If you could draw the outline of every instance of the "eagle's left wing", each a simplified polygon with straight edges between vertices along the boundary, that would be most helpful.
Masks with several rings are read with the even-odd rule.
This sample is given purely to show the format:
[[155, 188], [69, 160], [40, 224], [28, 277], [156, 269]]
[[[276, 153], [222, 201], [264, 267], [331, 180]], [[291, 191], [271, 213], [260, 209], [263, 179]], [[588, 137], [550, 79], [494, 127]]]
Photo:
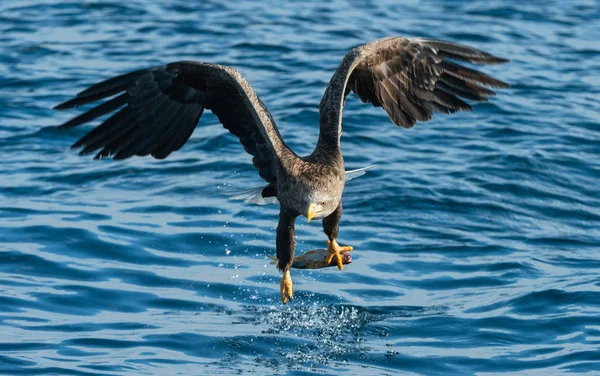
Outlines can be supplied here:
[[463, 66], [453, 61], [464, 61], [476, 64], [486, 64], [503, 63], [508, 61], [467, 46], [437, 40], [397, 37], [390, 37], [377, 40], [352, 49], [344, 58], [329, 84], [320, 104], [321, 126], [330, 127], [328, 134], [339, 138], [341, 131], [341, 120], [345, 97], [350, 92], [356, 93], [363, 102], [372, 104], [377, 107], [383, 107], [394, 124], [407, 128], [412, 127], [418, 121], [427, 121], [433, 118], [433, 112], [452, 113], [460, 110], [465, 111], [471, 110], [471, 106], [460, 98], [478, 101], [485, 101], [496, 93], [485, 87], [506, 88], [508, 84], [475, 70]]

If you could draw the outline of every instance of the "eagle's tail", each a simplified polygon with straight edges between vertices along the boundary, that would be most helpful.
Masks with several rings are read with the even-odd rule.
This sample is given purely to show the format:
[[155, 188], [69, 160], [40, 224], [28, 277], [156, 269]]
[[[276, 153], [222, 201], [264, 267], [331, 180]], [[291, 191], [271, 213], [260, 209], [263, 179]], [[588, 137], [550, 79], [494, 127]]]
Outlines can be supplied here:
[[[274, 204], [278, 203], [277, 197], [263, 197], [262, 194], [264, 189], [268, 187], [268, 186], [264, 186], [238, 191], [230, 191], [222, 192], [223, 195], [227, 195], [232, 200], [242, 200], [244, 203], [261, 205]], [[369, 166], [353, 170], [345, 171], [345, 180], [348, 181], [363, 175], [370, 169], [377, 166], [375, 165]]]

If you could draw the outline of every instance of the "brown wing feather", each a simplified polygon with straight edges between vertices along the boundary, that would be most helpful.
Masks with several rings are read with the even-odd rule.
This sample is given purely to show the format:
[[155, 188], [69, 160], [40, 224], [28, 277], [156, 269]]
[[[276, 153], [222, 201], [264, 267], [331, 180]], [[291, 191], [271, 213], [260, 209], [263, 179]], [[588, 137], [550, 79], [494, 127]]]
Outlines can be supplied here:
[[253, 163], [262, 178], [271, 184], [275, 182], [277, 173], [275, 161], [277, 157], [273, 144], [286, 148], [267, 109], [240, 74], [232, 68], [211, 64], [191, 62], [178, 62], [163, 66], [135, 71], [99, 83], [80, 93], [74, 98], [54, 107], [59, 110], [77, 107], [120, 94], [63, 124], [60, 128], [71, 128], [88, 122], [112, 112], [117, 112], [75, 143], [72, 147], [82, 147], [81, 155], [97, 152], [96, 158], [112, 156], [116, 159], [122, 159], [137, 155], [150, 155], [160, 160], [182, 147], [190, 137], [205, 109], [210, 109], [219, 119], [225, 128], [238, 137], [245, 150], [253, 156]]
[[357, 48], [355, 65], [348, 78], [347, 87], [359, 96], [363, 102], [383, 107], [390, 118], [395, 124], [409, 129], [418, 121], [427, 121], [433, 117], [433, 112], [452, 113], [458, 111], [469, 111], [472, 107], [460, 98], [478, 101], [485, 101], [496, 93], [482, 86], [497, 88], [509, 87], [505, 83], [478, 71], [456, 64], [448, 59], [480, 64], [502, 63], [508, 61], [469, 47], [442, 41], [393, 37], [372, 42]]

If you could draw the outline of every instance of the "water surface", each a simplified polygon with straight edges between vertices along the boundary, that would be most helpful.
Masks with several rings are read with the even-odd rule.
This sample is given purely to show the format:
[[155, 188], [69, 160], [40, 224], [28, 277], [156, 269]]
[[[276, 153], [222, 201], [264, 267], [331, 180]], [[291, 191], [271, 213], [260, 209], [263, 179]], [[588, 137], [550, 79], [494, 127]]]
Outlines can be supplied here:
[[[600, 157], [600, 33], [597, 1], [392, 2], [310, 1], [299, 4], [245, 2], [21, 0], [0, 3], [0, 313], [0, 374], [120, 375], [261, 374], [563, 374], [600, 371]], [[79, 157], [67, 147], [91, 127], [59, 132], [55, 127], [79, 111], [55, 113], [50, 108], [93, 83], [127, 71], [178, 60], [202, 60], [235, 66], [244, 74], [272, 112], [286, 141], [300, 154], [309, 154], [317, 140], [319, 100], [337, 64], [350, 48], [377, 38], [395, 34], [439, 38], [469, 44], [513, 61], [484, 70], [513, 85], [489, 103], [475, 105], [475, 112], [440, 116], [409, 131], [394, 127], [383, 111], [349, 98], [345, 115], [342, 147], [348, 169], [374, 164], [379, 167], [347, 185], [339, 243], [354, 245], [353, 263], [344, 270], [294, 271], [295, 300], [284, 307], [279, 300], [279, 275], [266, 255], [273, 254], [278, 207], [251, 206], [229, 201], [220, 192], [263, 184], [242, 148], [212, 115], [205, 115], [188, 144], [164, 161], [138, 157], [119, 162]], [[297, 223], [298, 252], [325, 246], [320, 223]]]

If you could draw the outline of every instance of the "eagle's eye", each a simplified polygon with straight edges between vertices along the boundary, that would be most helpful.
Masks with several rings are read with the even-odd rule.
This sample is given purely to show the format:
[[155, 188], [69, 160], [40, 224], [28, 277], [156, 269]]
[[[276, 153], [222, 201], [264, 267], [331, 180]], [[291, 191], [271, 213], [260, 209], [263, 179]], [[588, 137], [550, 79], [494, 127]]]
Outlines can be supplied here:
[[323, 207], [326, 205], [326, 202], [320, 202], [319, 205]]

